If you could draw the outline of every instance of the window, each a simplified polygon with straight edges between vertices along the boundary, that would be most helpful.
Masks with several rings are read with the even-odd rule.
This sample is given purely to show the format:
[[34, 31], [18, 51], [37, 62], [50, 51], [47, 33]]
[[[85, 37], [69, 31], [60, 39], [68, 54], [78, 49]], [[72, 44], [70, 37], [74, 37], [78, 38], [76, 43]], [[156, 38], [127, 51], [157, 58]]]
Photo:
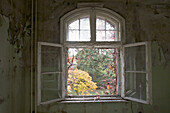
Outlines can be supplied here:
[[124, 45], [125, 31], [125, 21], [121, 16], [114, 12], [110, 10], [104, 8], [94, 7], [89, 7], [87, 8], [79, 8], [75, 10], [68, 13], [61, 18], [61, 43], [59, 44], [40, 42], [38, 44], [38, 104], [45, 104], [58, 101], [65, 100], [72, 102], [82, 102], [84, 101], [89, 102], [99, 100], [107, 101], [120, 100], [126, 99], [143, 103], [151, 103], [151, 75], [150, 42], [144, 42], [129, 44]]

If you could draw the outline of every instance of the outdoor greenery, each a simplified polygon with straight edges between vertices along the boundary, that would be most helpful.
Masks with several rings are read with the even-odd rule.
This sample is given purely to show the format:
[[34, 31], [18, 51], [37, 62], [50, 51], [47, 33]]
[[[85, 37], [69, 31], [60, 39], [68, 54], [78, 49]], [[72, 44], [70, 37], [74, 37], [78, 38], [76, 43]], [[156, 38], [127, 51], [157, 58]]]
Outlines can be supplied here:
[[[70, 94], [74, 93], [74, 91], [75, 91], [77, 95], [86, 95], [84, 94], [88, 95], [90, 94], [89, 91], [91, 91], [91, 92], [95, 90], [96, 90], [97, 86], [95, 85], [97, 84], [92, 81], [92, 77], [90, 76], [89, 75], [87, 72], [81, 70], [75, 69], [73, 70], [69, 70], [68, 73], [69, 74], [68, 77], [68, 82], [69, 86], [68, 89]], [[73, 88], [73, 90], [69, 90], [69, 88]]]
[[[69, 58], [68, 59], [68, 74], [69, 72], [68, 81], [68, 87], [69, 87], [76, 92], [76, 95], [85, 95], [94, 94], [94, 93], [95, 92], [95, 94], [115, 94], [117, 93], [116, 87], [117, 83], [117, 60], [118, 50], [116, 49], [109, 49], [89, 48], [76, 48], [78, 49], [73, 48], [75, 49], [70, 49], [70, 51], [68, 53]], [[77, 75], [77, 72], [80, 77], [77, 77], [75, 80], [75, 76]], [[74, 54], [71, 53], [71, 50], [74, 51]], [[89, 85], [89, 81], [91, 81], [90, 83], [93, 85]], [[82, 81], [83, 79], [83, 84], [81, 83]], [[88, 80], [85, 78], [89, 78]], [[74, 80], [74, 81], [72, 80], [73, 78]], [[97, 85], [96, 87], [94, 86]], [[96, 91], [93, 90], [98, 90]], [[108, 86], [109, 84], [109, 88]]]

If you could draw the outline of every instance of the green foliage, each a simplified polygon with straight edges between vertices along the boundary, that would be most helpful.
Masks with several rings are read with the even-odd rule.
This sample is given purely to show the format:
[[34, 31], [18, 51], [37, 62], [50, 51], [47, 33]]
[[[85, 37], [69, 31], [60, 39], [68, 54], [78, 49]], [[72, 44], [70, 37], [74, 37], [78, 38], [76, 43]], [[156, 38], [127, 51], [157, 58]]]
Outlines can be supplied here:
[[92, 77], [94, 82], [95, 82], [99, 85], [104, 87], [107, 83], [111, 83], [112, 81], [116, 76], [116, 68], [117, 64], [116, 63], [115, 58], [117, 54], [117, 50], [115, 49], [95, 49], [97, 48], [90, 49], [87, 48], [83, 49], [76, 50], [78, 51], [75, 57], [76, 57], [77, 64], [77, 68], [89, 73]]
[[96, 87], [96, 83], [93, 82], [91, 76], [88, 76], [90, 75], [86, 72], [81, 70], [76, 69], [72, 70], [69, 70], [68, 73], [69, 74], [68, 77], [67, 84], [68, 84], [67, 88], [68, 90], [68, 94], [73, 94], [75, 90], [77, 96], [78, 95], [87, 95], [91, 94], [88, 92], [92, 91], [91, 92], [95, 90], [96, 90], [97, 86]]
[[[71, 49], [71, 47], [68, 52], [68, 62], [67, 64], [69, 72], [71, 70], [79, 69], [77, 70], [82, 70], [83, 72], [87, 72], [91, 77], [93, 82], [97, 83], [97, 88], [96, 90], [91, 92], [89, 91], [88, 93], [97, 95], [104, 94], [116, 94], [117, 92], [116, 88], [117, 86], [117, 66], [118, 50], [116, 49], [110, 49], [92, 48], [75, 48]], [[75, 95], [80, 93], [78, 92], [72, 92], [69, 94], [75, 94]], [[110, 84], [110, 88], [106, 87]], [[76, 88], [75, 91], [78, 91]], [[70, 75], [69, 78], [70, 80]]]

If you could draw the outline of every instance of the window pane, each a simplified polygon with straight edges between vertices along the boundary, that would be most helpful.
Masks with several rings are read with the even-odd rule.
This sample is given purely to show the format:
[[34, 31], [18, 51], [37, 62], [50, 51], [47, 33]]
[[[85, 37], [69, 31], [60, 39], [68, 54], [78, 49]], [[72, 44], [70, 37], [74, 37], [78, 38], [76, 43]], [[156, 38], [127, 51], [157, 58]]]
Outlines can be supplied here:
[[85, 29], [89, 31], [90, 31], [90, 27], [89, 18], [84, 18], [80, 19], [80, 29]]
[[73, 22], [69, 25], [69, 29], [79, 29], [79, 20], [77, 20]]
[[41, 72], [61, 72], [61, 48], [54, 47], [50, 46], [43, 46], [42, 44], [41, 53], [41, 67], [42, 65], [41, 70]]
[[96, 41], [105, 41], [105, 31], [96, 31]]
[[79, 31], [77, 30], [69, 30], [68, 42], [69, 41], [79, 41]]
[[90, 31], [80, 31], [80, 41], [90, 41]]
[[115, 30], [115, 25], [111, 24], [110, 22], [106, 22], [106, 30]]
[[106, 39], [107, 41], [111, 41], [115, 40], [115, 31], [106, 31]]
[[103, 20], [101, 17], [97, 17], [96, 22], [96, 41], [118, 41], [118, 36], [115, 34], [117, 34], [116, 25], [111, 23], [111, 22], [106, 19], [103, 18]]
[[126, 47], [125, 50], [125, 68], [126, 70], [124, 71], [146, 71], [146, 52], [145, 48], [146, 49], [144, 45], [139, 46], [131, 47]]
[[48, 101], [53, 99], [60, 98], [61, 98], [61, 84], [60, 86], [61, 82], [61, 75], [59, 74], [44, 74], [42, 75], [41, 76], [41, 98], [42, 102]]
[[90, 41], [91, 36], [90, 31], [90, 26], [89, 17], [86, 17], [78, 19], [70, 24], [68, 28], [69, 28], [68, 30], [67, 41]]
[[117, 49], [110, 49], [90, 48], [69, 48], [68, 51], [68, 60], [67, 64], [68, 70], [68, 77], [67, 81], [68, 95], [116, 95], [118, 94], [117, 89], [117, 76], [118, 66], [117, 62], [119, 54]]
[[146, 100], [146, 74], [144, 73], [132, 73], [126, 72], [126, 77], [125, 75], [126, 83], [126, 91], [125, 93], [126, 97], [131, 97], [136, 98], [142, 100]]
[[105, 20], [103, 19], [97, 18], [96, 21], [96, 29], [105, 30], [106, 29], [105, 26]]

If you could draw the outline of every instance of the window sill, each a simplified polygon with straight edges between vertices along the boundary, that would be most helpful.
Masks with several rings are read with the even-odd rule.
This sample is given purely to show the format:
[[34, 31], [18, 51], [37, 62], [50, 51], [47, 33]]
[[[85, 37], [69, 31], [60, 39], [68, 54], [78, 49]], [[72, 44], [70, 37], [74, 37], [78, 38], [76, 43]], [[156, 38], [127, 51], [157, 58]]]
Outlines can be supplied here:
[[100, 99], [92, 98], [66, 98], [63, 100], [57, 103], [110, 103], [125, 102], [130, 102], [126, 100], [119, 97], [110, 97], [106, 98], [105, 96], [105, 98], [101, 97]]

